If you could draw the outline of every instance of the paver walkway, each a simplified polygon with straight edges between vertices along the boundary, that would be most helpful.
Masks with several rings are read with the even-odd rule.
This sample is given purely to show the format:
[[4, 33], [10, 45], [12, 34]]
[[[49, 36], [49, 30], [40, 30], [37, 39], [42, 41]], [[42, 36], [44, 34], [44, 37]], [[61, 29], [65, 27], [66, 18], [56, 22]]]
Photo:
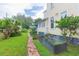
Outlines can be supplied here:
[[32, 37], [29, 35], [28, 46], [28, 55], [31, 56], [39, 56], [39, 54], [34, 44], [33, 43]]

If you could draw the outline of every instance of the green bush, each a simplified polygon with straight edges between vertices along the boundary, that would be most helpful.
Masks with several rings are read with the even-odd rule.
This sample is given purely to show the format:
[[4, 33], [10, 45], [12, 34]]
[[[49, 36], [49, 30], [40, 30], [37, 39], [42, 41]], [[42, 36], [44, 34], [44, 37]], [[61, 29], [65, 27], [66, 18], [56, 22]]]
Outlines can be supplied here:
[[39, 35], [38, 36], [37, 32], [35, 28], [32, 28], [32, 31], [29, 33], [32, 35], [33, 39], [38, 39]]
[[0, 29], [0, 33], [1, 32], [4, 30]]
[[4, 34], [2, 33], [0, 33], [0, 40], [3, 40], [4, 38]]
[[32, 36], [33, 38], [33, 40], [39, 39], [39, 35], [37, 34]]
[[10, 36], [11, 37], [20, 36], [21, 34], [21, 32], [12, 32]]
[[22, 31], [23, 32], [27, 32], [27, 29], [23, 28]]
[[5, 40], [6, 39], [10, 37], [21, 35], [20, 28], [21, 30], [20, 26], [21, 26], [19, 22], [20, 21], [14, 20], [16, 21], [11, 21], [13, 20], [9, 18], [5, 18], [2, 20], [0, 20], [0, 32], [2, 32], [4, 36]]

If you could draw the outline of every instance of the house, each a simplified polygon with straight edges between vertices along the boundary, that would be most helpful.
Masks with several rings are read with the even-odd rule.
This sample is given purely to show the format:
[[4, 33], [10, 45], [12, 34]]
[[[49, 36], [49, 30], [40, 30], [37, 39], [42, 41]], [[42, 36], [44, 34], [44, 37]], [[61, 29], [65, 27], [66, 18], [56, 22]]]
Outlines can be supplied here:
[[47, 9], [43, 12], [44, 14], [44, 19], [40, 22], [38, 23], [37, 32], [38, 34], [41, 33], [45, 34], [48, 33], [56, 35], [61, 35], [61, 30], [55, 26], [57, 26], [57, 24], [55, 22], [55, 21], [60, 20], [60, 19], [65, 17], [66, 16], [73, 16], [71, 15], [75, 16], [79, 16], [79, 4], [77, 3], [47, 3]]

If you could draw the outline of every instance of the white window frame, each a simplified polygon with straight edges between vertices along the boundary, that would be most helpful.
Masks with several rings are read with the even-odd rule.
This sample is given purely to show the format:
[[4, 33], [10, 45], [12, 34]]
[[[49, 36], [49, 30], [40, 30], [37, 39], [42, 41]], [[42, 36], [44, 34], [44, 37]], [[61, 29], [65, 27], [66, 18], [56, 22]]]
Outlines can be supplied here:
[[65, 18], [63, 17], [67, 16], [67, 11], [64, 11], [59, 14], [61, 14], [61, 18]]
[[51, 26], [51, 28], [55, 28], [54, 27], [54, 19], [53, 15], [50, 19], [50, 26], [51, 24], [52, 26], [51, 21], [52, 19], [53, 23], [52, 21], [53, 24], [53, 27]]

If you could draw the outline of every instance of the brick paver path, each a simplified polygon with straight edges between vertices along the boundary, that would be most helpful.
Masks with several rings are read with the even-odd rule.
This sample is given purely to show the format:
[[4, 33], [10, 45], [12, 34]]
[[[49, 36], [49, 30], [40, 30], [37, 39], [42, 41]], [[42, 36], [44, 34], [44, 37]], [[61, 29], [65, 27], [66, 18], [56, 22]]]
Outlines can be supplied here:
[[32, 37], [29, 35], [28, 46], [28, 55], [31, 56], [39, 56], [39, 54], [34, 44], [33, 43]]

